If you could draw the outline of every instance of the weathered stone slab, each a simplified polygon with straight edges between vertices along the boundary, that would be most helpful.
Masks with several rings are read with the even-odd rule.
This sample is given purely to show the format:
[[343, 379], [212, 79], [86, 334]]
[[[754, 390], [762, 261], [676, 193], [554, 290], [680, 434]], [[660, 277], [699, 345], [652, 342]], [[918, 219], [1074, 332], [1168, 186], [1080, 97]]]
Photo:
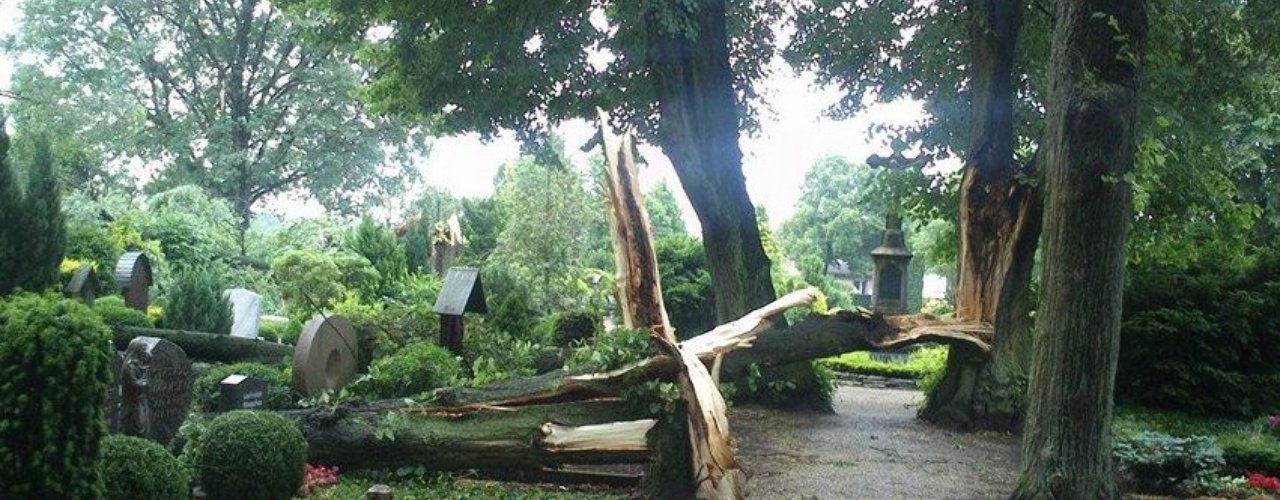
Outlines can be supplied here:
[[187, 416], [192, 401], [192, 366], [184, 351], [174, 343], [156, 337], [139, 337], [132, 340], [124, 353], [121, 380], [121, 429], [123, 433], [148, 438], [166, 445], [172, 439]]
[[294, 388], [305, 396], [312, 397], [322, 394], [327, 391], [337, 391], [351, 381], [356, 375], [358, 363], [358, 345], [354, 329], [349, 321], [340, 316], [325, 316], [317, 314], [310, 320], [304, 326], [294, 351], [292, 370]]
[[225, 296], [232, 305], [233, 315], [233, 323], [230, 335], [236, 337], [255, 339], [259, 338], [259, 330], [262, 296], [252, 291], [245, 289], [230, 289], [223, 292]]
[[233, 374], [223, 379], [220, 383], [220, 410], [227, 411], [246, 409], [258, 409], [263, 407], [268, 389], [268, 382], [262, 378], [237, 374]]

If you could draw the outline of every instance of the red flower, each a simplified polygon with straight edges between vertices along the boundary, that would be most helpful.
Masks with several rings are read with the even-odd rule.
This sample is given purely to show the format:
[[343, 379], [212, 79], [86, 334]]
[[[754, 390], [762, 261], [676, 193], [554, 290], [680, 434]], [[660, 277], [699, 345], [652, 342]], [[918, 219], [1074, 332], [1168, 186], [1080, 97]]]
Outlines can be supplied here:
[[1255, 472], [1248, 475], [1248, 484], [1250, 487], [1262, 489], [1271, 492], [1280, 492], [1280, 478], [1268, 476]]
[[299, 496], [308, 496], [324, 488], [336, 485], [339, 481], [338, 467], [325, 467], [321, 465], [305, 464], [304, 480], [299, 490]]

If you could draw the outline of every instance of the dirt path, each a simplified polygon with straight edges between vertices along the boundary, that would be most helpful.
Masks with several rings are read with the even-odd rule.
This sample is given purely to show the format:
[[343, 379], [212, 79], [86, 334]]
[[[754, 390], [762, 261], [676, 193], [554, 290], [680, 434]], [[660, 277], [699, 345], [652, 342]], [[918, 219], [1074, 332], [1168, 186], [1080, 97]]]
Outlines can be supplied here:
[[983, 499], [1008, 498], [1017, 474], [1017, 441], [1008, 436], [957, 433], [926, 426], [915, 419], [915, 412], [923, 397], [919, 391], [865, 388], [841, 385], [834, 396], [835, 415], [788, 413], [746, 407], [731, 409], [732, 433], [738, 441], [738, 456], [750, 477], [749, 490], [753, 499]]

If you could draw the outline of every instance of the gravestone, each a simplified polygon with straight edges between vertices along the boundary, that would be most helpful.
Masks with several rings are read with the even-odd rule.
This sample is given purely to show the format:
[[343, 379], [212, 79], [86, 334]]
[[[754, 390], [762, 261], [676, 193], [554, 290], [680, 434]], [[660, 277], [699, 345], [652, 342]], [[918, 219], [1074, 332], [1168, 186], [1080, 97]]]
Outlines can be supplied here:
[[121, 403], [121, 380], [123, 359], [123, 353], [112, 349], [109, 359], [109, 366], [111, 377], [111, 382], [108, 386], [104, 407], [104, 411], [109, 433], [115, 433], [120, 432]]
[[894, 208], [890, 208], [886, 216], [886, 223], [881, 244], [870, 252], [874, 263], [872, 306], [875, 311], [882, 314], [905, 314], [907, 307], [907, 280], [909, 265], [913, 255], [906, 245], [900, 218]]
[[146, 313], [149, 303], [149, 289], [153, 282], [152, 271], [149, 259], [143, 252], [126, 252], [117, 262], [114, 273], [115, 284], [121, 289], [127, 306]]
[[142, 336], [133, 339], [124, 353], [121, 375], [121, 411], [120, 426], [123, 433], [150, 439], [166, 445], [172, 439], [187, 416], [192, 398], [192, 370], [191, 363], [183, 350], [172, 342], [159, 338]]
[[268, 382], [260, 377], [233, 374], [223, 379], [220, 383], [220, 410], [227, 411], [246, 409], [257, 409], [263, 407], [268, 389]]
[[319, 396], [327, 391], [338, 391], [355, 377], [359, 356], [357, 340], [354, 329], [349, 321], [340, 316], [325, 316], [317, 314], [305, 324], [294, 351], [292, 370], [294, 388], [307, 397]]
[[487, 313], [487, 305], [483, 287], [478, 269], [469, 267], [450, 267], [447, 273], [433, 310], [440, 315], [441, 331], [438, 343], [457, 355], [462, 355], [463, 341], [465, 331], [463, 317], [466, 312]]
[[97, 295], [101, 288], [100, 283], [93, 265], [86, 264], [78, 268], [71, 278], [63, 288], [63, 294], [68, 297], [81, 299], [86, 305], [92, 307]]
[[255, 339], [259, 338], [259, 327], [262, 296], [247, 289], [231, 289], [224, 291], [223, 296], [231, 303], [233, 312], [233, 322], [230, 335], [236, 337]]

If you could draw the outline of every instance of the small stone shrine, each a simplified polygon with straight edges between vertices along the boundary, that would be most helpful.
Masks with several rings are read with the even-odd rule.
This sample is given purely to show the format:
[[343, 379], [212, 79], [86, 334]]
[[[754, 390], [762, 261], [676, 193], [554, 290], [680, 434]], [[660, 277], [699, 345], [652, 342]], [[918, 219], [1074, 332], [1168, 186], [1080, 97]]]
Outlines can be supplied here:
[[122, 291], [126, 305], [137, 310], [146, 312], [149, 304], [149, 288], [153, 284], [152, 269], [148, 258], [145, 253], [135, 251], [123, 254], [117, 262], [114, 273], [115, 283]]
[[900, 218], [895, 209], [891, 207], [886, 218], [886, 226], [881, 245], [870, 252], [874, 262], [874, 269], [872, 302], [873, 310], [882, 314], [905, 314], [907, 307], [907, 281], [909, 265], [913, 255], [906, 246]]
[[172, 342], [159, 338], [142, 336], [133, 339], [124, 353], [121, 374], [121, 405], [120, 426], [123, 433], [150, 439], [167, 445], [186, 418], [192, 401], [192, 370], [191, 363], [183, 350]]
[[358, 345], [354, 329], [349, 321], [340, 316], [325, 316], [318, 313], [305, 324], [294, 351], [292, 366], [293, 387], [306, 397], [316, 397], [327, 391], [335, 391], [341, 389], [356, 376], [358, 363]]
[[220, 383], [220, 410], [227, 411], [246, 409], [258, 409], [263, 407], [268, 387], [267, 381], [259, 377], [234, 374], [223, 379]]
[[255, 339], [259, 338], [259, 330], [262, 296], [252, 291], [245, 289], [229, 289], [224, 291], [223, 296], [232, 304], [233, 320], [230, 335], [235, 337]]
[[441, 330], [439, 343], [457, 355], [462, 355], [464, 332], [463, 315], [468, 312], [487, 314], [487, 305], [478, 269], [467, 267], [450, 267], [448, 271], [434, 307], [434, 312], [440, 315]]

